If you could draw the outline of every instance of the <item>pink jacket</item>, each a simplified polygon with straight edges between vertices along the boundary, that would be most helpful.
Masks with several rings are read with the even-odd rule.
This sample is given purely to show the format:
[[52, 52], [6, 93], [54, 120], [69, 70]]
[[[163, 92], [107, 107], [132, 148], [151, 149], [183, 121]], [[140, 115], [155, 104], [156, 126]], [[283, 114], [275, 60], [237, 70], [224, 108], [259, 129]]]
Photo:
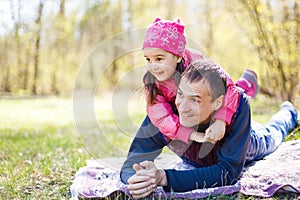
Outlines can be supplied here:
[[[189, 142], [189, 138], [194, 129], [185, 127], [180, 124], [178, 115], [174, 113], [175, 105], [175, 100], [178, 87], [176, 83], [175, 79], [170, 79], [163, 82], [156, 82], [156, 85], [163, 95], [157, 95], [156, 99], [154, 104], [147, 106], [147, 113], [151, 121], [161, 132], [165, 136], [170, 139], [176, 139], [181, 140], [187, 143]], [[227, 90], [222, 107], [214, 114], [213, 119], [220, 119], [226, 122], [226, 124], [230, 124], [233, 113], [236, 111], [238, 104], [238, 92], [233, 81], [226, 72], [227, 78]], [[184, 67], [186, 68], [194, 61], [199, 59], [203, 59], [203, 55], [193, 51], [186, 49], [184, 55]], [[148, 95], [148, 91], [146, 89], [146, 96]]]

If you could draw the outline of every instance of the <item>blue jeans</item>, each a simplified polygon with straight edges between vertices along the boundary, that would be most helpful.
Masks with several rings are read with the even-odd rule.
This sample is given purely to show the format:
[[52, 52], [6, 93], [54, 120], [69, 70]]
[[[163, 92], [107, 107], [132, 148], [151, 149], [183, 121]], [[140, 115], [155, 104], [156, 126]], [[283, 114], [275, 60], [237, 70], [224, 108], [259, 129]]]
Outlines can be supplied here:
[[246, 158], [246, 163], [250, 163], [251, 161], [258, 160], [275, 151], [291, 130], [296, 126], [297, 120], [297, 112], [294, 107], [290, 106], [284, 106], [271, 118], [267, 125], [263, 125], [253, 121], [251, 121], [251, 131], [250, 129], [251, 138], [248, 146], [248, 150]]

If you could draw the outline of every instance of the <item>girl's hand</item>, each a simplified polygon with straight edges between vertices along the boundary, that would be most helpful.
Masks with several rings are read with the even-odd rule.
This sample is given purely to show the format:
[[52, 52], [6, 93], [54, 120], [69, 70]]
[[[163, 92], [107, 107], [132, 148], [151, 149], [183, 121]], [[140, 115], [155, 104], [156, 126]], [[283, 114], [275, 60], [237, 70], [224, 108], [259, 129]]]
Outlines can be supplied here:
[[201, 143], [205, 142], [204, 137], [205, 139], [205, 134], [203, 133], [198, 132], [194, 131], [193, 131], [190, 136], [190, 140], [193, 141], [200, 143]]
[[220, 140], [224, 137], [226, 128], [226, 123], [224, 121], [217, 119], [214, 123], [210, 125], [211, 126], [207, 129], [206, 130], [204, 140], [209, 142], [213, 142], [214, 143]]

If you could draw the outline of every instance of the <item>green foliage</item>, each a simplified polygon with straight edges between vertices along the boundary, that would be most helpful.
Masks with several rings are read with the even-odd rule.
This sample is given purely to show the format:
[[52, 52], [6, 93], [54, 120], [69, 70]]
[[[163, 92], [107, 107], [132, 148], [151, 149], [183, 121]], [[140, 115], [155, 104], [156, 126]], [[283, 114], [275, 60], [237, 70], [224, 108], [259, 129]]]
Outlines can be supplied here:
[[[259, 56], [260, 60], [264, 62], [266, 66], [262, 75], [262, 83], [263, 81], [262, 91], [266, 91], [274, 96], [280, 97], [282, 99], [287, 99], [291, 101], [296, 99], [298, 95], [298, 91], [299, 69], [299, 45], [299, 25], [300, 18], [299, 1], [283, 1], [275, 3], [271, 1], [265, 1], [249, 0], [241, 2], [248, 14], [251, 24], [250, 29], [253, 35], [249, 35], [249, 39], [253, 41], [252, 45], [257, 52], [257, 56]], [[268, 84], [268, 87], [263, 86]]]

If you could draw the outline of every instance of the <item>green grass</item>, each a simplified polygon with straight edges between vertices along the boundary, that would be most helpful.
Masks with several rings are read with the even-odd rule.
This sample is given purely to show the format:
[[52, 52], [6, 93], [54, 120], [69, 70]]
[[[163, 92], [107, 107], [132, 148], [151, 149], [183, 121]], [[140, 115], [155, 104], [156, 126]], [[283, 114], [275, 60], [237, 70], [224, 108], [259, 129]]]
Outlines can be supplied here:
[[79, 167], [85, 164], [86, 155], [83, 150], [79, 141], [76, 137], [71, 129], [68, 128], [54, 127], [44, 127], [32, 129], [28, 128], [12, 129], [1, 129], [0, 155], [1, 159], [0, 164], [1, 175], [0, 182], [1, 187], [0, 192], [1, 198], [6, 199], [64, 199], [68, 197], [68, 190], [74, 174]]
[[28, 99], [0, 100], [0, 195], [0, 199], [69, 199], [69, 188], [75, 173], [79, 167], [85, 165], [85, 161], [89, 156], [84, 149], [81, 140], [72, 123], [72, 101], [69, 99], [44, 98], [42, 99]]
[[[113, 113], [110, 112], [108, 104], [103, 105], [101, 99], [96, 100], [96, 115], [101, 119], [99, 123], [102, 131], [102, 136], [96, 140], [86, 140], [86, 135], [77, 131], [73, 118], [72, 99], [49, 97], [48, 98], [14, 99], [0, 99], [0, 199], [69, 199], [69, 189], [76, 171], [85, 164], [86, 159], [92, 159], [101, 157], [118, 156], [126, 154], [132, 135], [144, 116], [144, 109], [137, 106], [133, 106], [129, 115], [132, 121], [131, 124], [123, 124], [121, 117], [117, 125], [113, 117]], [[257, 100], [251, 101], [253, 118], [254, 119], [263, 123], [275, 112], [279, 104], [275, 102], [267, 101], [258, 96]], [[236, 194], [229, 196], [217, 196], [206, 198], [209, 199], [255, 199], [252, 197], [246, 197], [240, 194]], [[298, 129], [289, 139], [300, 139], [300, 132]], [[271, 199], [290, 199], [288, 195], [279, 195]], [[111, 199], [119, 198], [120, 199], [125, 198], [120, 194], [115, 194]], [[95, 145], [94, 149], [88, 146], [91, 141], [95, 142], [91, 146]], [[100, 136], [94, 133], [95, 138]], [[125, 127], [120, 131], [121, 126]]]

